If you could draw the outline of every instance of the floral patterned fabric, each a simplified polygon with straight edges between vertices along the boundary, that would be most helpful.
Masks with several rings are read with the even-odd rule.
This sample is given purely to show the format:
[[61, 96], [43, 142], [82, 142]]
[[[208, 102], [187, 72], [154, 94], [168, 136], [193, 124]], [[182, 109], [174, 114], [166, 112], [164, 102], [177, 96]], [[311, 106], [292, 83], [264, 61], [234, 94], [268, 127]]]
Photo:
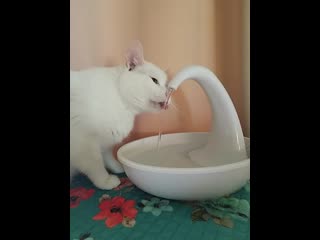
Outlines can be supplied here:
[[113, 240], [132, 240], [136, 239], [143, 240], [167, 239], [200, 240], [250, 240], [250, 182], [239, 191], [228, 196], [214, 200], [187, 202], [164, 199], [150, 195], [135, 187], [129, 179], [123, 174], [119, 176], [122, 183], [115, 189], [108, 191], [95, 188], [92, 184], [86, 177], [82, 176], [77, 177], [71, 185], [70, 192], [70, 240], [100, 240], [104, 239]]

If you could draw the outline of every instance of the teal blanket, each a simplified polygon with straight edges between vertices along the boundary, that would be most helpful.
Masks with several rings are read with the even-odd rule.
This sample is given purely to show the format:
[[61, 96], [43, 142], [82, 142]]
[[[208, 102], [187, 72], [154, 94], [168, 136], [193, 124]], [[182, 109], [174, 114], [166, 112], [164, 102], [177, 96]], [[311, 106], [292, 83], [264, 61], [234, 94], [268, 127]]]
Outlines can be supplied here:
[[163, 199], [150, 195], [135, 187], [127, 177], [123, 174], [118, 176], [121, 178], [121, 185], [115, 189], [108, 191], [96, 189], [86, 177], [82, 176], [78, 176], [71, 185], [70, 192], [70, 240], [77, 240], [161, 240], [172, 239], [177, 240], [181, 239], [186, 240], [250, 240], [250, 183], [243, 187], [240, 191], [216, 200], [188, 202]]

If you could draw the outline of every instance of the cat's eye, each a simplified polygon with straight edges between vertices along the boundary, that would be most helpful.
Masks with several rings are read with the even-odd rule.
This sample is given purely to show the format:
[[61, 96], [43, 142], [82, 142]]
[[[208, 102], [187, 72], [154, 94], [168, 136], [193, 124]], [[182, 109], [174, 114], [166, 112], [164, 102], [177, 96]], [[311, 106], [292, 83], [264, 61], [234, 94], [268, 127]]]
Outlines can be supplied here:
[[151, 78], [155, 84], [159, 85], [159, 83], [157, 79], [153, 78]]

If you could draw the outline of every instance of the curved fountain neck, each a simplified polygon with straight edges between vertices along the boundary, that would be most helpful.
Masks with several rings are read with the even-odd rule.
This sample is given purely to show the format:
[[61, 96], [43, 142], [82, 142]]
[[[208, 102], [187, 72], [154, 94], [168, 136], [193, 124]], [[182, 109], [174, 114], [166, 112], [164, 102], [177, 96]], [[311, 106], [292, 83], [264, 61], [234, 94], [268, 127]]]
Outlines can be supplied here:
[[241, 160], [247, 158], [243, 134], [238, 116], [233, 104], [227, 92], [214, 73], [205, 67], [193, 65], [185, 68], [180, 71], [169, 84], [168, 87], [176, 90], [183, 81], [191, 79], [197, 81], [202, 86], [208, 97], [210, 102], [212, 113], [212, 129], [209, 135], [207, 144], [201, 149], [193, 151], [189, 154], [192, 160], [200, 164], [206, 166], [212, 164], [212, 160], [218, 163], [220, 160], [225, 162], [225, 160], [232, 162]]

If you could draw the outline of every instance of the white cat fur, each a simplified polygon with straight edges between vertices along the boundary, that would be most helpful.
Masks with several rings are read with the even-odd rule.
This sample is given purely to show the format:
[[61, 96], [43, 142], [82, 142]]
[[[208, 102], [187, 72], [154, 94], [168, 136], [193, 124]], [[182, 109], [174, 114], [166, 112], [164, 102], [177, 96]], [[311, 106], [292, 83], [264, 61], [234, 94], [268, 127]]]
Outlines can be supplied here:
[[[106, 67], [100, 67], [77, 71], [70, 70], [70, 181], [76, 173], [80, 172], [86, 175], [93, 183], [96, 187], [107, 190], [118, 186], [120, 182], [117, 176], [109, 174], [106, 168], [115, 173], [122, 173], [123, 169], [120, 163], [113, 158], [112, 151], [114, 145], [121, 142], [129, 133], [133, 128], [135, 116], [140, 113], [145, 112], [157, 112], [161, 110], [160, 102], [166, 101], [167, 81], [167, 77], [166, 73], [152, 63], [148, 62], [143, 59], [143, 50], [140, 42], [136, 42], [127, 52], [126, 66]], [[152, 78], [159, 80], [157, 85]]]

